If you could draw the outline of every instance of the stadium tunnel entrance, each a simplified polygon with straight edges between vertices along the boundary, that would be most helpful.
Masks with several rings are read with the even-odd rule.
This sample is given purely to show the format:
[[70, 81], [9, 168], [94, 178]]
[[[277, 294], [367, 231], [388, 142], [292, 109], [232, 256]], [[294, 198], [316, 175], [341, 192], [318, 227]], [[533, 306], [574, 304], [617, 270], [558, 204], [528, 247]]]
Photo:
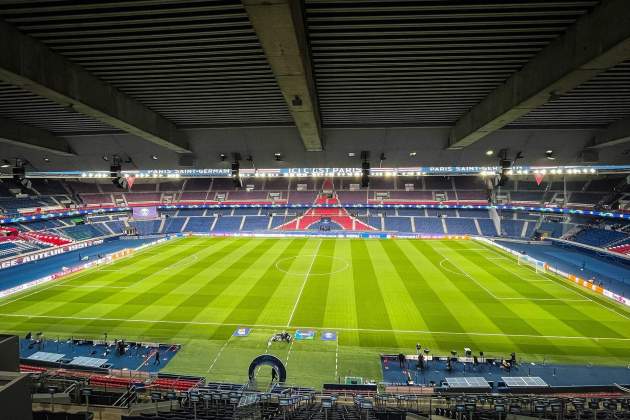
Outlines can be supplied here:
[[261, 366], [269, 366], [277, 372], [278, 376], [278, 382], [282, 383], [286, 382], [286, 369], [282, 361], [275, 356], [266, 354], [255, 357], [251, 363], [248, 371], [248, 375], [250, 382], [254, 380], [256, 369]]

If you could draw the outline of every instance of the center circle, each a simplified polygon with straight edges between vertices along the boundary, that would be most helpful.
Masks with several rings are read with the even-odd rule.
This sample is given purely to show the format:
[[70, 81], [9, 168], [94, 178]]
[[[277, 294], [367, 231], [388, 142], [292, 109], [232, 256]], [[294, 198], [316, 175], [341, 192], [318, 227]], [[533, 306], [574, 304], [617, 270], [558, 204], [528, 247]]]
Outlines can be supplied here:
[[275, 265], [277, 270], [288, 275], [301, 276], [311, 275], [312, 276], [319, 276], [335, 274], [346, 270], [350, 267], [350, 263], [342, 258], [323, 255], [300, 255], [283, 258], [277, 261]]

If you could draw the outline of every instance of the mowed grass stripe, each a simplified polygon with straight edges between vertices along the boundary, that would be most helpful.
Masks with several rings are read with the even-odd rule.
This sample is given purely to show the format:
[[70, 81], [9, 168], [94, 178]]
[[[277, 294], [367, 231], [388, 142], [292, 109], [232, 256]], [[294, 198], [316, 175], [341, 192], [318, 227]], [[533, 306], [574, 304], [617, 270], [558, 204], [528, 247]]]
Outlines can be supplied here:
[[[172, 274], [162, 278], [156, 277], [151, 281], [146, 280], [148, 288], [134, 293], [129, 293], [122, 291], [118, 292], [116, 296], [110, 297], [111, 301], [116, 303], [115, 307], [104, 314], [99, 315], [104, 318], [121, 319], [129, 319], [134, 317], [138, 313], [150, 306], [160, 298], [167, 295], [176, 288], [180, 286], [183, 278], [190, 278], [204, 270], [244, 244], [246, 240], [232, 239], [220, 241], [221, 248], [214, 250], [205, 258], [200, 258], [194, 263], [177, 270]], [[101, 325], [97, 319], [85, 325], [78, 333], [84, 333], [88, 334]], [[113, 321], [108, 324], [114, 329], [119, 323]], [[202, 248], [194, 254], [208, 252], [208, 250]]]
[[[431, 252], [424, 253], [417, 247], [414, 240], [408, 241], [399, 241], [399, 245], [417, 270], [422, 270], [423, 275], [427, 278], [428, 286], [438, 296], [442, 299], [465, 332], [472, 331], [482, 331], [493, 334], [493, 345], [514, 349], [514, 343], [509, 337], [501, 336], [502, 332], [490, 318], [483, 312], [479, 311], [476, 300], [484, 298], [465, 290], [453, 282], [449, 276], [458, 275], [456, 266], [450, 271], [438, 261], [436, 265], [435, 252], [435, 246], [441, 242], [428, 241], [426, 244]], [[445, 325], [443, 329], [431, 329], [435, 331], [451, 332], [447, 334], [434, 334], [432, 338], [438, 350], [447, 351], [457, 348], [465, 347], [486, 348], [486, 338], [481, 338], [473, 334], [467, 336], [450, 329], [450, 325]], [[436, 319], [442, 318], [438, 306], [426, 316]], [[474, 293], [484, 293], [478, 288], [473, 288]], [[434, 302], [425, 302], [431, 304]]]
[[[527, 300], [528, 290], [535, 290], [535, 295], [547, 299], [553, 299], [557, 297], [542, 290], [534, 283], [529, 283], [522, 281], [512, 273], [506, 270], [479, 254], [470, 252], [464, 252], [459, 254], [479, 269], [503, 283], [514, 290], [525, 298], [521, 305], [529, 314], [536, 310], [548, 313], [558, 323], [563, 323], [578, 335], [622, 338], [622, 335], [611, 329], [585, 312], [579, 309], [579, 305], [561, 300], [551, 301], [545, 301]], [[463, 243], [451, 243], [450, 246], [454, 249], [459, 250], [468, 248]], [[554, 332], [551, 328], [549, 331], [541, 331], [542, 335]], [[535, 309], [527, 310], [528, 305]], [[597, 308], [594, 313], [600, 312]]]
[[397, 272], [387, 254], [382, 250], [381, 241], [366, 241], [366, 245], [379, 287], [381, 293], [386, 304], [386, 308], [392, 325], [392, 330], [428, 329], [422, 318]]
[[[254, 244], [253, 248], [247, 248], [245, 253], [237, 257], [227, 254], [225, 257], [233, 262], [220, 272], [204, 280], [204, 284], [193, 292], [185, 299], [170, 310], [160, 319], [175, 321], [193, 321], [207, 308], [211, 307], [214, 301], [240, 276], [250, 267], [256, 264], [265, 254], [274, 240], [266, 240], [250, 241], [249, 244]], [[170, 327], [172, 334], [176, 334], [186, 327], [186, 324], [175, 324]], [[145, 332], [150, 335], [157, 330], [161, 329], [160, 325], [155, 325]], [[213, 262], [207, 257], [203, 262], [207, 266]], [[244, 245], [240, 242], [238, 246], [229, 251], [233, 252]]]
[[[565, 284], [564, 280], [556, 277], [551, 273], [544, 273], [541, 278], [547, 278], [559, 287], [573, 291], [578, 296], [582, 296], [588, 302], [569, 302], [570, 304], [563, 314], [551, 311], [553, 319], [549, 321], [550, 331], [554, 333], [561, 329], [561, 325], [565, 325], [575, 331], [580, 335], [587, 337], [614, 337], [627, 338], [630, 332], [629, 323], [623, 316], [609, 306], [610, 302], [601, 302], [601, 298], [587, 291], [583, 291], [571, 284]], [[610, 355], [619, 358], [627, 358], [628, 354], [627, 350], [622, 347], [608, 345], [603, 347], [600, 340], [592, 339], [588, 345], [584, 344], [578, 349], [574, 349], [575, 354], [606, 357]], [[488, 248], [490, 250], [510, 257], [509, 262], [515, 263], [515, 259], [511, 255]], [[609, 319], [614, 314], [620, 315], [615, 319]]]
[[[53, 291], [48, 290], [45, 292], [53, 294], [54, 298], [46, 298], [46, 295], [36, 294], [24, 300], [31, 303], [27, 306], [20, 305], [23, 312], [38, 315], [54, 315], [73, 316], [85, 310], [92, 305], [102, 302], [114, 296], [119, 296], [126, 292], [126, 289], [115, 289], [106, 287], [91, 289], [83, 289], [61, 288], [55, 287]], [[164, 264], [169, 264], [190, 253], [188, 249], [180, 251], [146, 267], [141, 270], [134, 270], [133, 273], [122, 277], [122, 280], [133, 276], [138, 282], [140, 273], [145, 273], [145, 280], [150, 277], [156, 274], [155, 268], [164, 268]], [[19, 330], [28, 328], [28, 320], [19, 325], [15, 325], [15, 329]], [[5, 311], [9, 311], [13, 305], [24, 301], [19, 301], [7, 306]], [[56, 305], [51, 305], [49, 301], [56, 302]], [[40, 311], [44, 308], [48, 309], [44, 312]], [[114, 283], [121, 280], [113, 279]], [[42, 302], [48, 303], [42, 306]], [[145, 299], [144, 304], [148, 303]]]
[[[270, 302], [272, 297], [280, 285], [285, 274], [277, 269], [276, 264], [281, 260], [299, 255], [307, 244], [307, 239], [291, 239], [286, 245], [285, 252], [274, 260], [268, 267], [264, 273], [256, 282], [251, 289], [247, 292], [224, 320], [225, 324], [241, 324], [245, 326], [253, 325], [258, 323], [258, 318]], [[216, 330], [211, 339], [229, 339], [234, 330], [234, 325], [227, 325]]]
[[291, 325], [304, 325], [320, 327], [324, 322], [331, 274], [325, 274], [332, 272], [335, 250], [336, 240], [322, 239], [318, 253], [311, 268], [311, 272], [316, 274], [308, 276], [301, 298], [293, 317]]
[[[429, 330], [438, 331], [466, 332], [461, 325], [445, 303], [430, 285], [430, 283], [416, 267], [399, 244], [399, 241], [391, 240], [393, 241], [380, 241], [383, 250], [390, 260], [399, 277], [402, 281], [418, 312]], [[443, 348], [447, 343], [443, 340], [444, 336], [434, 336], [434, 340]]]
[[[479, 311], [485, 314], [499, 330], [506, 334], [542, 335], [538, 331], [516, 313], [508, 306], [493, 297], [467, 277], [463, 275], [457, 275], [444, 269], [439, 263], [443, 258], [429, 244], [422, 241], [418, 241], [413, 243], [416, 247], [426, 254], [434, 263], [438, 265], [443, 272], [460, 291], [465, 294], [472, 295], [470, 301], [474, 303]], [[527, 348], [521, 348], [517, 341], [513, 341], [515, 346], [518, 351], [539, 354], [545, 354], [553, 352], [557, 354], [565, 354], [564, 350], [556, 346], [549, 340], [541, 337], [536, 344], [532, 344]]]
[[[627, 331], [627, 337], [630, 337], [630, 328], [626, 328], [630, 319], [630, 311], [623, 306], [609, 299], [598, 294], [585, 289], [553, 273], [549, 272], [536, 273], [533, 267], [526, 265], [525, 267], [538, 277], [542, 279], [547, 279], [558, 287], [566, 290], [570, 290], [578, 296], [580, 296], [600, 307], [608, 318], [605, 318], [607, 323], [614, 325], [621, 323], [620, 328], [616, 328], [617, 331]], [[499, 250], [488, 244], [482, 243], [479, 244], [498, 255], [505, 256], [510, 263], [516, 264], [516, 257], [500, 249]]]
[[[353, 265], [353, 273], [355, 300], [355, 305], [357, 317], [358, 328], [392, 329], [392, 326], [383, 297], [380, 290], [374, 269], [370, 260], [365, 240], [350, 242]], [[397, 347], [396, 335], [392, 332], [384, 332], [381, 334], [372, 334], [360, 332], [358, 334], [360, 345], [364, 347]]]
[[[55, 305], [66, 305], [72, 302], [71, 296], [77, 296], [77, 290], [70, 287], [66, 287], [62, 288], [53, 286], [60, 284], [68, 285], [79, 284], [85, 285], [104, 278], [109, 278], [107, 285], [111, 285], [113, 282], [121, 280], [120, 275], [129, 270], [133, 270], [126, 276], [130, 276], [145, 269], [142, 264], [154, 257], [142, 253], [138, 258], [140, 264], [136, 266], [136, 257], [129, 257], [110, 265], [102, 266], [109, 270], [120, 265], [126, 265], [126, 267], [119, 267], [121, 270], [121, 274], [109, 271], [103, 271], [99, 268], [75, 274], [60, 282], [43, 286], [34, 290], [29, 290], [15, 296], [11, 296], [11, 299], [6, 298], [6, 302], [0, 301], [0, 305], [4, 310], [14, 312], [24, 311], [22, 312], [41, 311], [43, 308], [40, 302], [47, 301], [46, 310], [52, 310]], [[157, 245], [166, 253], [170, 249]], [[96, 293], [96, 288], [92, 290]]]
[[[516, 307], [531, 320], [531, 324], [544, 335], [559, 335], [593, 337], [622, 337], [614, 331], [611, 335], [612, 329], [579, 309], [583, 307], [589, 302], [540, 301], [524, 299], [517, 302], [512, 301], [512, 306]], [[463, 253], [467, 258], [476, 260], [476, 265], [485, 267], [486, 272], [495, 277], [501, 277], [502, 281], [508, 281], [528, 286], [527, 282], [522, 280], [512, 272], [498, 267], [491, 261], [478, 254], [470, 253]], [[578, 352], [604, 357], [611, 356], [621, 356], [618, 349], [611, 350], [601, 346], [597, 340], [591, 340], [590, 343], [584, 342]], [[479, 277], [479, 272], [483, 272], [483, 268], [472, 271]], [[595, 324], [602, 324], [602, 328], [597, 330]], [[532, 289], [538, 286], [532, 283]], [[594, 313], [601, 312], [595, 309]], [[554, 299], [552, 294], [549, 298]]]
[[[565, 302], [561, 300], [543, 301], [530, 300], [527, 296], [533, 296], [554, 299], [555, 295], [540, 292], [538, 284], [525, 282], [513, 270], [507, 270], [497, 265], [496, 261], [487, 259], [479, 252], [459, 252], [462, 258], [468, 260], [469, 269], [473, 276], [481, 281], [486, 278], [495, 278], [502, 282], [509, 283], [508, 287], [512, 287], [524, 299], [516, 301], [510, 300], [503, 301], [517, 312], [526, 314], [530, 324], [544, 335], [561, 335], [591, 337], [608, 337], [609, 335], [602, 335], [598, 330], [592, 329], [589, 319], [597, 323], [601, 323], [579, 309], [589, 302]], [[619, 349], [613, 349], [602, 347], [596, 340], [592, 340], [570, 349], [566, 345], [562, 346], [563, 350], [569, 354], [585, 354], [604, 357], [611, 356], [621, 356]], [[454, 250], [471, 249], [475, 244], [461, 242], [449, 244]], [[604, 330], [611, 330], [605, 326]], [[528, 292], [530, 288], [532, 292]]]

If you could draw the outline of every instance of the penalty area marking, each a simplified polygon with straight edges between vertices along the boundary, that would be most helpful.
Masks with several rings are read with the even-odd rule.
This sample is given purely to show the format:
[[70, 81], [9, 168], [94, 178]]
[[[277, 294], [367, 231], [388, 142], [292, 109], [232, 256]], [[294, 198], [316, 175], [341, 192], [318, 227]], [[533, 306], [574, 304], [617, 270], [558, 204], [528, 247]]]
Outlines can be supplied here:
[[[380, 333], [389, 332], [405, 334], [431, 334], [465, 336], [488, 336], [526, 338], [572, 339], [581, 340], [597, 340], [630, 342], [630, 338], [608, 337], [570, 336], [541, 335], [529, 334], [490, 333], [480, 332], [463, 332], [443, 331], [380, 329], [332, 327], [293, 326], [292, 328], [299, 329], [310, 329], [319, 331], [332, 330], [354, 332], [369, 332]], [[115, 322], [172, 324], [222, 326], [242, 326], [242, 324], [213, 322], [193, 321], [154, 320], [113, 318], [61, 316], [17, 314], [10, 314], [0, 313], [0, 317], [55, 319], [64, 320], [62, 319], [92, 321]], [[271, 329], [279, 329], [286, 328], [286, 325], [252, 324], [248, 327], [256, 328]]]
[[[630, 316], [624, 312], [623, 313], [619, 312], [612, 307], [604, 304], [590, 297], [587, 290], [581, 290], [576, 288], [576, 285], [572, 284], [571, 287], [563, 282], [567, 280], [554, 273], [546, 272], [541, 273], [536, 271], [530, 266], [525, 266], [534, 271], [539, 276], [544, 279], [548, 279], [557, 285], [572, 292], [572, 293], [587, 299], [589, 301], [621, 317], [627, 320], [630, 320]], [[507, 256], [511, 257], [513, 260], [517, 258], [514, 255], [510, 254], [503, 250], [500, 252], [490, 245], [484, 245], [490, 250], [498, 255]]]
[[[475, 280], [469, 274], [465, 272], [458, 266], [452, 262], [448, 258], [444, 258], [439, 264], [444, 270], [456, 275], [461, 276], [467, 277], [474, 282], [478, 286], [486, 291], [492, 297], [497, 300], [524, 301], [550, 301], [573, 302], [589, 302], [589, 299], [551, 298], [540, 298], [518, 297], [504, 297], [498, 296], [493, 293], [488, 289]], [[450, 269], [443, 264], [447, 262], [458, 269], [460, 273]], [[548, 280], [539, 281], [540, 282], [546, 281]]]
[[[445, 270], [457, 275], [464, 276], [468, 278], [492, 297], [495, 299], [501, 299], [498, 297], [487, 288], [477, 281], [470, 275], [462, 269], [457, 265], [452, 262], [447, 258], [445, 258], [438, 264]], [[443, 264], [444, 261], [448, 262], [459, 270], [462, 273], [458, 273], [452, 270], [446, 268]]]

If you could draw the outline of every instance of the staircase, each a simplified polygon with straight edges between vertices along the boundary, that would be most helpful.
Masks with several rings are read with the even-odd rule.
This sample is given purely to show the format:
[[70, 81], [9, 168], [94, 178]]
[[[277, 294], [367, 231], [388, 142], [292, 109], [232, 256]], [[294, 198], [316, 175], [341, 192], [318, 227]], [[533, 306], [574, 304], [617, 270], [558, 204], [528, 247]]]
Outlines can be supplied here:
[[[341, 230], [370, 231], [374, 231], [379, 230], [374, 227], [369, 225], [350, 215], [348, 211], [343, 207], [327, 208], [314, 207], [309, 209], [302, 215], [276, 227], [275, 230], [307, 230], [313, 225], [321, 221], [322, 218], [328, 218], [333, 223], [339, 226]], [[327, 179], [322, 183], [322, 192], [316, 198], [313, 205], [340, 205], [339, 199], [333, 188], [333, 184], [331, 180]]]

